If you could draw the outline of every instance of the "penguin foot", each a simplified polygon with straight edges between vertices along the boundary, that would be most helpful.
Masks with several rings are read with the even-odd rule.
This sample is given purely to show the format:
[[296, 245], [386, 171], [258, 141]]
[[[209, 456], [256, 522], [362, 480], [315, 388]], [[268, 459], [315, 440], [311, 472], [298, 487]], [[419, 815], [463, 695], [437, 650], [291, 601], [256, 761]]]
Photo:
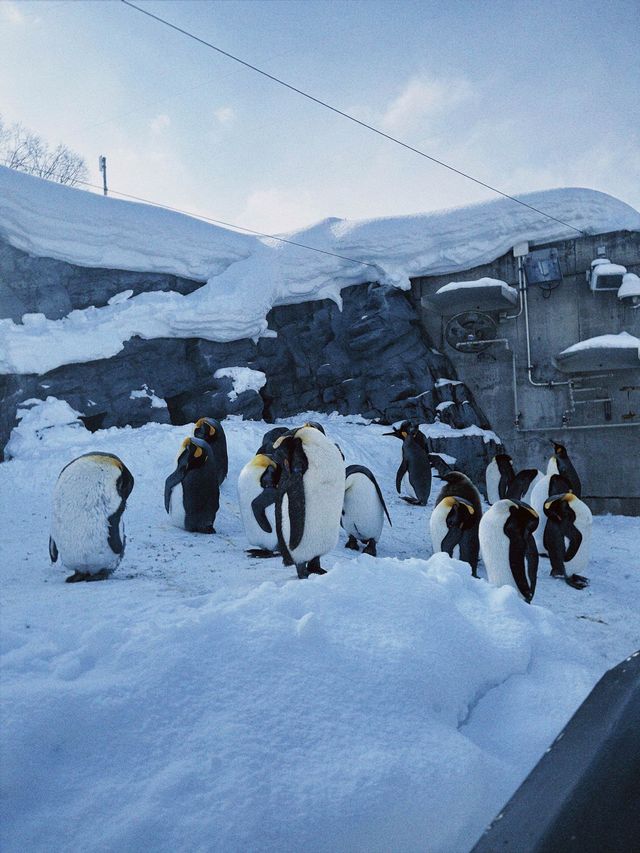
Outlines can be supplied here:
[[321, 575], [327, 572], [321, 567], [320, 562], [320, 558], [316, 557], [309, 561], [307, 565], [308, 573], [312, 573]]
[[299, 579], [307, 579], [309, 575], [309, 571], [306, 563], [302, 563], [300, 564], [296, 564], [296, 568]]
[[352, 550], [358, 551], [359, 549], [358, 542], [354, 536], [350, 535], [345, 545], [345, 548]]
[[375, 539], [371, 538], [367, 542], [365, 547], [363, 553], [376, 557], [377, 556], [376, 543]]
[[65, 583], [91, 582], [105, 580], [110, 576], [111, 571], [104, 569], [94, 573], [74, 571], [74, 574], [65, 579]]
[[426, 506], [426, 502], [421, 501], [417, 499], [406, 496], [401, 496], [402, 500], [412, 505], [419, 506]]
[[246, 553], [253, 558], [270, 558], [274, 557], [279, 556], [279, 552], [267, 549], [255, 548], [251, 548], [253, 549], [248, 549]]
[[578, 589], [582, 589], [586, 588], [589, 584], [589, 579], [583, 576], [577, 574], [573, 574], [566, 577], [566, 583], [573, 588]]

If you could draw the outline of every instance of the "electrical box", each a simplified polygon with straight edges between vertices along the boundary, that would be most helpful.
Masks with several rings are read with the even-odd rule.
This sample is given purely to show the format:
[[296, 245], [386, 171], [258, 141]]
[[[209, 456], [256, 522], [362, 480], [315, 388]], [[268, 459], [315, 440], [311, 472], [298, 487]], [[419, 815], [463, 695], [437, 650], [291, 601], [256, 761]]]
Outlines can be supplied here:
[[558, 251], [555, 247], [548, 249], [542, 249], [533, 251], [527, 255], [524, 262], [526, 278], [529, 285], [536, 285], [548, 290], [555, 288], [562, 282], [562, 273], [560, 267]]

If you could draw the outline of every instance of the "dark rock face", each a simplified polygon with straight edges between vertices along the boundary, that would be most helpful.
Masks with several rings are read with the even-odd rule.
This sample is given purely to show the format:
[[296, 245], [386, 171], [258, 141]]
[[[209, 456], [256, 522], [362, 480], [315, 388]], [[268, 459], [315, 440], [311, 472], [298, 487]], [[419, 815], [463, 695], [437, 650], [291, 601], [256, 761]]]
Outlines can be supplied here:
[[[343, 311], [328, 300], [274, 308], [267, 319], [278, 337], [221, 343], [195, 339], [130, 339], [116, 356], [87, 363], [65, 365], [41, 376], [0, 376], [2, 411], [0, 419], [0, 447], [4, 447], [13, 428], [18, 404], [31, 397], [64, 399], [81, 414], [88, 429], [158, 422], [189, 423], [204, 415], [222, 419], [231, 413], [269, 421], [308, 410], [354, 414], [388, 423], [409, 418], [421, 422], [442, 421], [456, 427], [490, 425], [464, 385], [457, 382], [450, 361], [431, 347], [408, 293], [374, 283], [343, 289]], [[20, 317], [26, 311], [43, 313], [54, 319], [76, 308], [103, 304], [119, 291], [176, 290], [187, 294], [201, 285], [167, 276], [87, 269], [27, 255], [0, 243], [0, 278], [5, 316]], [[213, 378], [217, 369], [236, 366], [262, 371], [268, 380], [260, 392], [246, 390], [235, 396], [230, 377]], [[469, 474], [481, 470], [488, 446], [471, 439], [457, 444], [468, 449], [451, 452]], [[167, 407], [158, 407], [158, 397]]]

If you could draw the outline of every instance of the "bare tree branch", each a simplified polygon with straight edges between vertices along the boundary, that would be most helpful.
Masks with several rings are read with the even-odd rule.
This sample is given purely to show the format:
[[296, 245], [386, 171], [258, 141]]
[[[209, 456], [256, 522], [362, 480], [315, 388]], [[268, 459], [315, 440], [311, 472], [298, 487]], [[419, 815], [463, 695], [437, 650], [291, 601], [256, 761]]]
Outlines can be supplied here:
[[8, 167], [64, 184], [72, 186], [86, 179], [89, 173], [83, 158], [62, 144], [51, 150], [48, 144], [38, 135], [28, 130], [18, 122], [10, 126], [6, 125], [0, 114], [0, 162]]

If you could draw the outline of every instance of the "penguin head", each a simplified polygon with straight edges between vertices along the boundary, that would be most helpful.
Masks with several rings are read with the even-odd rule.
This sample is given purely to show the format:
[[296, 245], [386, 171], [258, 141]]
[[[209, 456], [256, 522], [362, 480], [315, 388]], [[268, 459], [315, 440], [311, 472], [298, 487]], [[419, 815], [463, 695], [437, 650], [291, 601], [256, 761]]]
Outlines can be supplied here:
[[392, 432], [383, 433], [383, 435], [395, 437], [404, 440], [409, 435], [415, 433], [416, 428], [409, 420], [405, 420], [397, 427], [392, 427]]
[[276, 462], [264, 453], [257, 453], [250, 462], [250, 465], [259, 469], [262, 471], [269, 467], [277, 467]]
[[182, 444], [180, 453], [178, 458], [182, 459], [185, 454], [187, 455], [187, 466], [190, 468], [197, 468], [204, 464], [209, 459], [209, 446], [206, 441], [196, 437], [186, 437]]
[[565, 446], [559, 443], [554, 440], [550, 440], [550, 442], [554, 448], [554, 453], [557, 457], [562, 458], [567, 458], [567, 451]]
[[449, 508], [449, 512], [447, 515], [447, 526], [452, 527], [458, 527], [464, 529], [471, 527], [475, 521], [475, 509], [471, 503], [464, 498], [456, 495], [448, 495], [441, 502], [444, 506]]
[[494, 459], [498, 464], [506, 462], [512, 462], [512, 457], [508, 454], [503, 452], [495, 454]]
[[264, 434], [261, 445], [257, 452], [259, 454], [266, 453], [270, 453], [273, 449], [274, 442], [281, 436], [290, 432], [289, 428], [280, 426], [279, 427], [275, 427]]
[[497, 502], [510, 504], [507, 508], [508, 515], [517, 523], [518, 528], [522, 531], [523, 535], [527, 533], [532, 534], [537, 528], [539, 524], [539, 515], [531, 506], [519, 500], [513, 499], [507, 499]]
[[559, 522], [566, 516], [572, 502], [576, 500], [576, 495], [569, 491], [563, 494], [551, 494], [543, 507], [545, 515], [550, 519]]
[[323, 427], [320, 423], [313, 421], [308, 421], [303, 424], [303, 428], [308, 427], [315, 429], [322, 433], [324, 435], [326, 435], [325, 429]]
[[197, 420], [194, 429], [194, 436], [207, 442], [212, 443], [215, 441], [222, 431], [221, 423], [216, 419], [206, 417], [208, 418], [201, 418]]
[[468, 485], [473, 485], [471, 480], [466, 475], [459, 471], [455, 470], [451, 470], [442, 474], [440, 477], [451, 485], [459, 485], [463, 484]]
[[442, 479], [444, 475], [452, 471], [451, 466], [438, 453], [428, 453], [430, 464], [437, 472], [439, 477]]

